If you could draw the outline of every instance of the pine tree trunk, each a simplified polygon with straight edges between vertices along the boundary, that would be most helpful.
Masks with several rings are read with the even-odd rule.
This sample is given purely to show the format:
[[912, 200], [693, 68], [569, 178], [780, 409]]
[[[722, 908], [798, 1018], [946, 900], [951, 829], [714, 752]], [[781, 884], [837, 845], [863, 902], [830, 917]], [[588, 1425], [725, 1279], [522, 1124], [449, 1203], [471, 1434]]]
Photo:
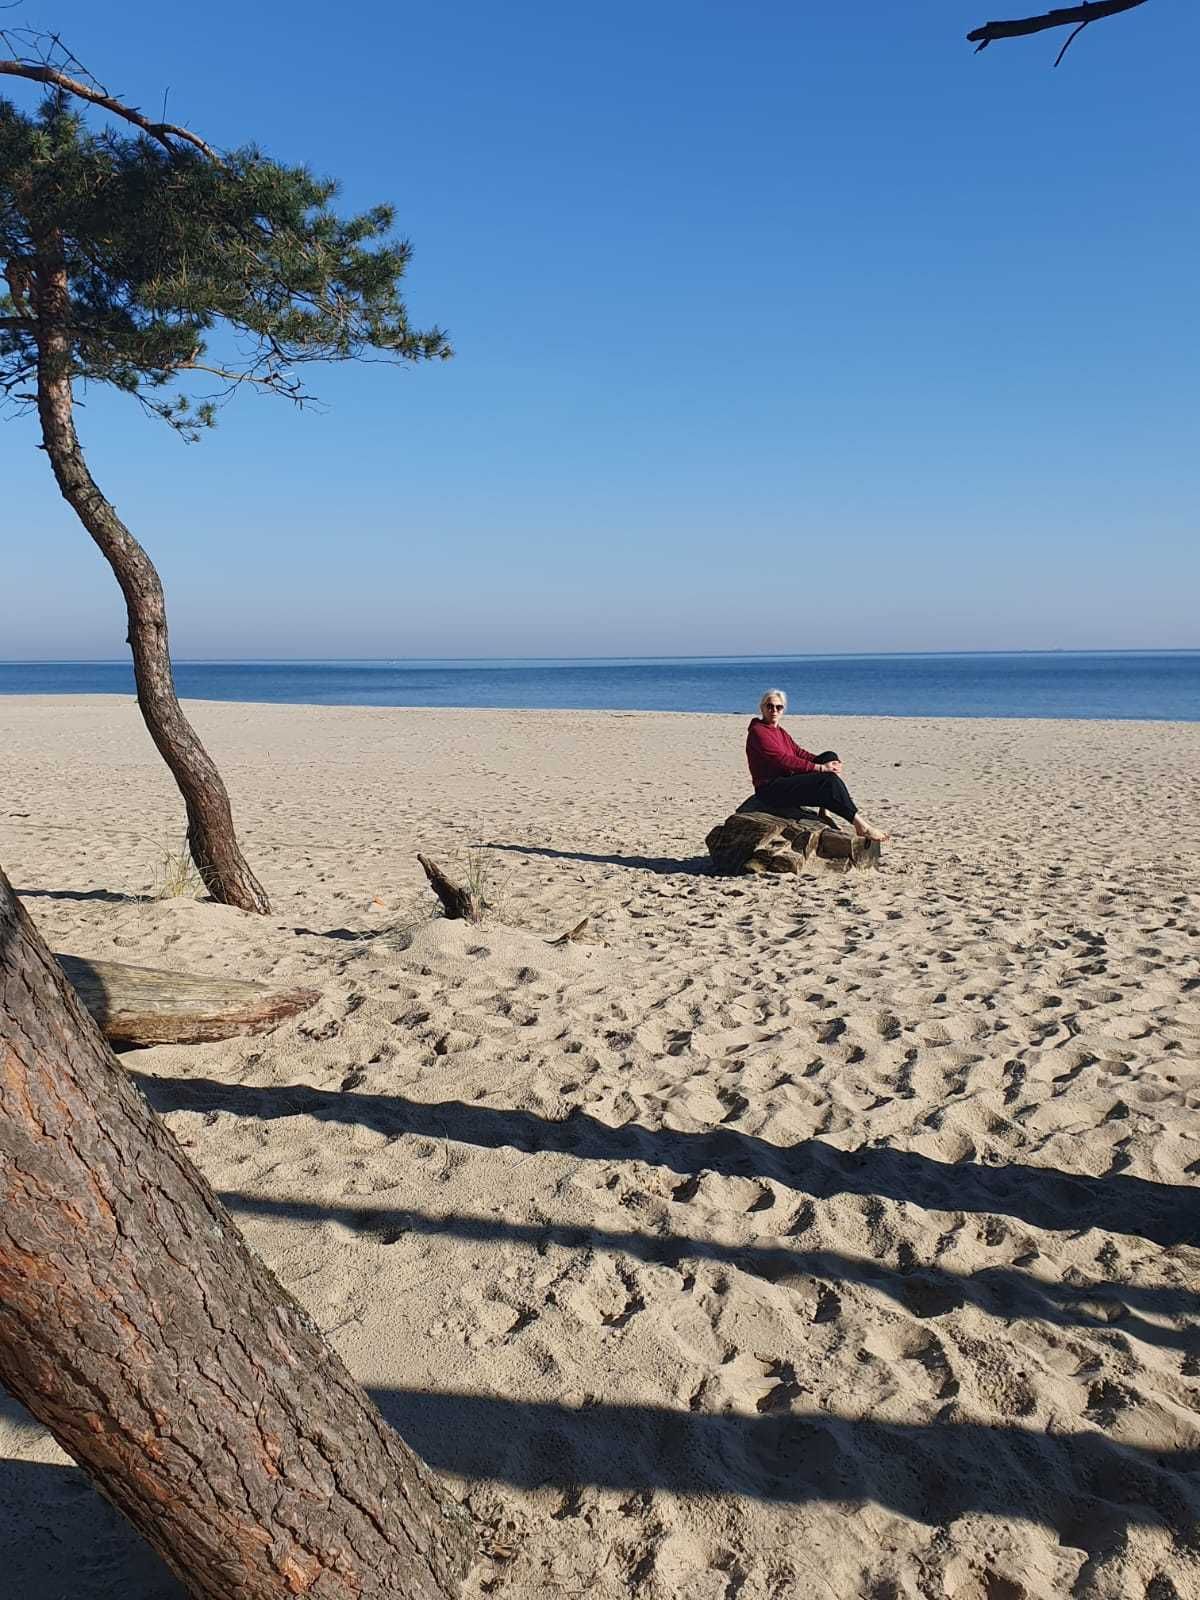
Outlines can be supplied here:
[[70, 356], [70, 289], [53, 240], [44, 241], [36, 262], [35, 295], [38, 352], [37, 395], [43, 442], [61, 492], [108, 561], [125, 597], [138, 700], [149, 733], [179, 786], [186, 805], [189, 848], [198, 871], [214, 899], [248, 911], [269, 913], [268, 897], [245, 860], [237, 843], [228, 795], [218, 771], [181, 710], [175, 688], [169, 648], [164, 592], [155, 566], [93, 480], [84, 459], [74, 425]]
[[383, 1421], [309, 1318], [247, 1246], [199, 1173], [130, 1083], [81, 1007], [0, 870], [0, 1377], [158, 1551], [198, 1600], [444, 1600], [457, 1594], [474, 1545], [466, 1515]]

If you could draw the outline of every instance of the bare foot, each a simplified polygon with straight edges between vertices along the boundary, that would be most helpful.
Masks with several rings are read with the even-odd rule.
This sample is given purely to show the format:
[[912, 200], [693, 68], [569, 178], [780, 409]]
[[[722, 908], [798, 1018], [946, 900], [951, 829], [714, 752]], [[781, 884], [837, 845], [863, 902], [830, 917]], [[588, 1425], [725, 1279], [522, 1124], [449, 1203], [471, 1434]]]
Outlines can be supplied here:
[[879, 830], [859, 815], [855, 817], [853, 825], [857, 835], [872, 842], [882, 843], [891, 840], [890, 832]]

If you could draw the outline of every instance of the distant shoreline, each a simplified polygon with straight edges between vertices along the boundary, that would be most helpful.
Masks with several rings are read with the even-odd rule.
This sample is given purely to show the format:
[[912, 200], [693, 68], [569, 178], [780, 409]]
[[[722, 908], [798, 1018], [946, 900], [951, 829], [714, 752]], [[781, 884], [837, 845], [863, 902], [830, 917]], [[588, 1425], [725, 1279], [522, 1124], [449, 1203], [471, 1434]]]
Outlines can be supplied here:
[[[854, 651], [787, 654], [561, 656], [377, 656], [355, 657], [269, 656], [265, 657], [219, 656], [174, 656], [175, 666], [332, 666], [439, 667], [453, 669], [457, 666], [476, 667], [604, 665], [734, 663], [864, 660], [986, 659], [991, 658], [1200, 656], [1200, 646], [1129, 647], [1111, 648], [1099, 646], [963, 650]], [[0, 667], [77, 666], [121, 666], [128, 662], [127, 654], [104, 657], [52, 657], [0, 658]]]
[[[225, 711], [289, 711], [385, 713], [464, 717], [484, 715], [568, 718], [661, 719], [665, 716], [693, 718], [734, 717], [744, 724], [754, 712], [750, 709], [724, 710], [673, 708], [668, 712], [652, 708], [613, 708], [586, 706], [411, 704], [211, 699], [180, 694], [180, 705]], [[1003, 723], [1078, 726], [1117, 724], [1123, 729], [1163, 729], [1173, 726], [1188, 730], [1200, 722], [1200, 717], [1093, 715], [1089, 716], [1025, 713], [959, 713], [828, 711], [817, 705], [795, 707], [792, 717], [792, 733], [798, 736], [813, 721], [845, 723], [916, 723], [926, 726], [942, 722], [965, 722], [984, 726]], [[0, 713], [7, 706], [28, 706], [42, 699], [63, 711], [94, 701], [103, 704], [121, 698], [115, 690], [90, 694], [46, 693], [0, 693]]]

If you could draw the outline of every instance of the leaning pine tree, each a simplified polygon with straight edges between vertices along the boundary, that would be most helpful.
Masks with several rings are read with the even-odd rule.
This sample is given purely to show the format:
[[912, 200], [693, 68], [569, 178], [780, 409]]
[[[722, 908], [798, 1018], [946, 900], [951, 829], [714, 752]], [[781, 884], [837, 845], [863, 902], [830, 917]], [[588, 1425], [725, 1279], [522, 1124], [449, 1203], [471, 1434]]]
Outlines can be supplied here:
[[[36, 405], [43, 443], [62, 494], [109, 562], [125, 598], [139, 704], [152, 738], [184, 794], [192, 859], [214, 898], [250, 911], [268, 912], [267, 896], [239, 850], [225, 784], [179, 706], [174, 684], [162, 585], [152, 561], [88, 471], [74, 424], [74, 384], [104, 383], [131, 396], [187, 438], [213, 422], [217, 399], [245, 384], [301, 402], [307, 398], [300, 369], [312, 362], [352, 360], [373, 352], [407, 363], [450, 354], [444, 333], [411, 329], [399, 291], [411, 248], [390, 238], [394, 216], [386, 206], [346, 220], [331, 210], [336, 186], [303, 168], [282, 166], [251, 147], [219, 155], [188, 130], [151, 122], [86, 80], [41, 61], [0, 59], [0, 74], [44, 83], [49, 95], [32, 115], [0, 99], [0, 264], [8, 290], [0, 293], [0, 392]], [[75, 105], [87, 102], [138, 130], [89, 129]], [[196, 402], [179, 387], [190, 382], [219, 386], [217, 394]]]
[[30, 1409], [169, 1564], [197, 1600], [454, 1600], [472, 1556], [473, 1536], [467, 1514], [382, 1419], [308, 1316], [249, 1249], [204, 1179], [134, 1087], [66, 981], [0, 869], [0, 1382]]

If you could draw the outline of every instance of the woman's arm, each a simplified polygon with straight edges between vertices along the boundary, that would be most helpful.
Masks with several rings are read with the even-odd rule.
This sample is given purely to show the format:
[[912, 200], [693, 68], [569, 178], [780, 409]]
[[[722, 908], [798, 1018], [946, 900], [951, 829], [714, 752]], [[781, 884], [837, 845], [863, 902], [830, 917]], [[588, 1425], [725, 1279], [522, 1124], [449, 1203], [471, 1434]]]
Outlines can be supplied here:
[[794, 770], [798, 772], [807, 772], [827, 770], [818, 763], [814, 754], [799, 746], [786, 731], [781, 729], [795, 760]]
[[788, 742], [796, 756], [807, 764], [797, 768], [798, 771], [807, 771], [840, 773], [842, 769], [841, 759], [835, 756], [828, 760], [823, 760], [800, 747], [785, 732]]

